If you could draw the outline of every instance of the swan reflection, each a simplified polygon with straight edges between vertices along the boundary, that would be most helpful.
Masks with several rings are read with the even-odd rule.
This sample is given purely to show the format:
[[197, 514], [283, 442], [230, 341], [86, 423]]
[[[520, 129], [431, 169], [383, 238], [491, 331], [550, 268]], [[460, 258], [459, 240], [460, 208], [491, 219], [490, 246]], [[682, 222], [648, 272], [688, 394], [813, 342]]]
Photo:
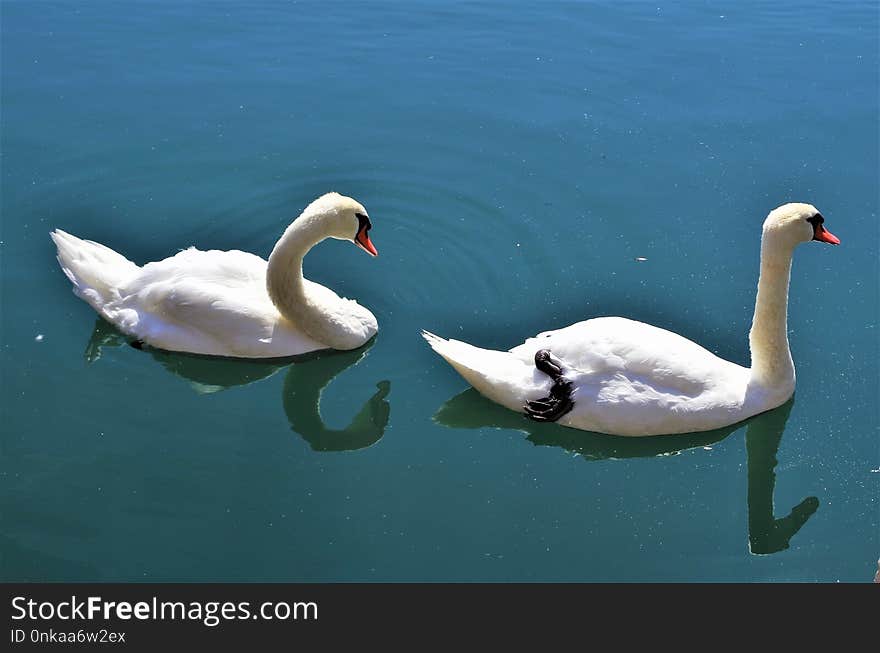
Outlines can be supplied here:
[[[374, 340], [354, 351], [329, 351], [282, 359], [226, 359], [171, 352], [149, 348], [143, 350], [172, 374], [186, 380], [193, 389], [200, 394], [216, 393], [231, 387], [245, 385], [271, 376], [287, 367], [282, 396], [282, 405], [292, 430], [300, 436], [316, 451], [347, 451], [365, 448], [377, 442], [382, 438], [390, 416], [390, 406], [386, 398], [390, 391], [390, 382], [382, 381], [377, 384], [377, 390], [366, 402], [345, 429], [330, 429], [324, 423], [320, 413], [321, 394], [338, 374], [359, 362], [374, 344]], [[128, 345], [128, 339], [103, 319], [98, 319], [85, 352], [86, 359], [91, 363], [101, 358], [104, 348]], [[350, 405], [355, 398], [346, 396], [346, 403]]]
[[793, 398], [781, 407], [758, 416], [749, 421], [746, 433], [746, 442], [748, 469], [749, 541], [751, 553], [766, 554], [788, 549], [790, 540], [816, 511], [819, 505], [818, 498], [811, 496], [804, 499], [785, 517], [776, 520], [773, 513], [773, 496], [776, 478], [777, 452], [794, 400]]
[[526, 434], [528, 440], [537, 446], [555, 446], [577, 454], [587, 460], [615, 459], [675, 455], [690, 449], [697, 449], [719, 442], [745, 425], [748, 472], [749, 547], [752, 554], [768, 554], [787, 549], [791, 539], [817, 510], [819, 502], [815, 496], [807, 497], [791, 510], [787, 516], [778, 519], [774, 517], [773, 504], [778, 449], [794, 399], [776, 409], [758, 415], [746, 421], [717, 430], [692, 434], [645, 437], [624, 437], [599, 434], [567, 428], [551, 423], [537, 423], [488, 400], [471, 388], [450, 399], [435, 414], [434, 421], [450, 428], [494, 428], [518, 430]]
[[307, 365], [291, 365], [284, 383], [283, 402], [286, 415], [293, 431], [302, 436], [315, 451], [341, 451], [362, 449], [373, 445], [382, 437], [390, 415], [390, 404], [385, 400], [390, 391], [390, 381], [382, 381], [377, 384], [377, 392], [369, 399], [345, 429], [335, 430], [327, 428], [324, 424], [319, 411], [321, 394], [334, 377], [346, 368], [358, 362], [373, 344], [368, 344], [364, 350], [337, 353], [312, 361]]

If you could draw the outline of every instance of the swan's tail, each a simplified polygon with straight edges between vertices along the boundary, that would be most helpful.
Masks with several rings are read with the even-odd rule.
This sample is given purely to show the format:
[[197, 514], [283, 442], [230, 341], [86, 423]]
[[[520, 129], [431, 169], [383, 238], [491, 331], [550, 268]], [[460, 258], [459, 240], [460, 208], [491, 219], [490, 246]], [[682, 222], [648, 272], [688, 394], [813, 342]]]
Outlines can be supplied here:
[[445, 339], [423, 330], [422, 335], [435, 352], [445, 359], [462, 377], [484, 396], [513, 410], [521, 412], [526, 401], [546, 395], [550, 385], [549, 377], [537, 371], [533, 363], [529, 363], [508, 352], [482, 349], [460, 341]]
[[88, 303], [98, 312], [106, 317], [104, 306], [119, 297], [119, 288], [139, 270], [138, 266], [111, 249], [98, 243], [78, 238], [57, 228], [50, 235], [57, 248], [57, 258], [62, 269], [73, 285], [74, 293]]

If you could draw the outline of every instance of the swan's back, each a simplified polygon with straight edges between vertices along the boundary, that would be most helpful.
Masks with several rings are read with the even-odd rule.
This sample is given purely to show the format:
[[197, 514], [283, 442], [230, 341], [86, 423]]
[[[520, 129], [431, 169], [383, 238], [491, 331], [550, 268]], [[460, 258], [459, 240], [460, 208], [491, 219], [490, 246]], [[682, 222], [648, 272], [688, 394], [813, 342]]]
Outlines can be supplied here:
[[540, 334], [510, 351], [517, 358], [528, 361], [539, 349], [548, 349], [564, 363], [566, 379], [573, 382], [574, 409], [560, 419], [559, 423], [587, 430], [626, 435], [637, 435], [686, 432], [709, 429], [738, 420], [745, 407], [749, 370], [718, 357], [696, 343], [665, 329], [623, 318], [607, 317], [584, 321], [559, 330]]
[[718, 357], [696, 343], [670, 331], [644, 323], [618, 317], [602, 317], [579, 322], [559, 330], [544, 332], [509, 351], [525, 362], [533, 362], [535, 353], [541, 349], [548, 349], [569, 367], [595, 376], [612, 378], [618, 375], [640, 378], [647, 382], [693, 395], [702, 392], [716, 383], [726, 381], [729, 374], [740, 374], [744, 368]]
[[526, 403], [547, 397], [552, 383], [551, 378], [536, 368], [535, 353], [548, 349], [561, 363], [565, 382], [570, 383], [573, 408], [557, 420], [561, 424], [585, 430], [624, 435], [639, 435], [688, 432], [714, 428], [746, 418], [749, 370], [718, 357], [699, 345], [670, 331], [624, 318], [608, 317], [587, 320], [562, 329], [543, 333], [506, 352], [484, 350], [453, 340], [446, 340], [428, 333], [424, 334], [430, 345], [483, 395], [515, 411], [522, 412]]
[[217, 250], [204, 251], [189, 247], [168, 258], [144, 265], [138, 275], [132, 278], [120, 289], [123, 294], [134, 294], [147, 287], [170, 283], [185, 278], [201, 283], [226, 287], [233, 289], [245, 289], [253, 285], [264, 285], [267, 262], [259, 256], [238, 250], [223, 251]]

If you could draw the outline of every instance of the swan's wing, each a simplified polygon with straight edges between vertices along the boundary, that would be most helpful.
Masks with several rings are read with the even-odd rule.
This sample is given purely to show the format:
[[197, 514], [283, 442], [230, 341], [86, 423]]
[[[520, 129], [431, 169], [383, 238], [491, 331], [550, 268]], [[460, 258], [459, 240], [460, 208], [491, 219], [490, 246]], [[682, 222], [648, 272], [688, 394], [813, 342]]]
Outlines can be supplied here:
[[122, 292], [126, 302], [154, 315], [201, 329], [208, 333], [215, 331], [227, 332], [236, 324], [226, 324], [227, 319], [237, 320], [242, 317], [275, 319], [277, 314], [265, 288], [266, 261], [255, 255], [239, 251], [203, 251], [188, 249], [162, 261], [147, 264], [142, 268], [142, 272], [128, 283]]
[[264, 357], [292, 355], [326, 347], [297, 330], [286, 321], [282, 321], [265, 288], [266, 261], [255, 255], [235, 250], [226, 252], [189, 249], [165, 260], [145, 265], [140, 273], [124, 287], [119, 314], [128, 326], [125, 330], [160, 348], [226, 356]]
[[539, 349], [548, 349], [569, 368], [581, 375], [598, 379], [622, 379], [691, 396], [699, 394], [717, 381], [733, 373], [739, 374], [743, 368], [718, 357], [699, 345], [675, 333], [643, 323], [623, 318], [608, 317], [584, 321], [559, 330], [544, 332], [509, 351], [524, 361], [532, 360]]
[[623, 318], [596, 318], [555, 331], [539, 334], [510, 352], [524, 361], [540, 349], [549, 349], [562, 363], [566, 380], [571, 383], [573, 408], [558, 421], [562, 424], [586, 430], [623, 435], [646, 435], [706, 430], [730, 424], [746, 416], [742, 409], [749, 378], [749, 370], [718, 357], [695, 343], [669, 331]]
[[267, 262], [256, 255], [238, 250], [225, 251], [213, 250], [205, 251], [189, 248], [161, 261], [149, 263], [143, 266], [140, 273], [129, 281], [124, 289], [131, 293], [155, 283], [159, 284], [183, 277], [208, 283], [236, 288], [247, 287], [254, 284], [264, 286]]

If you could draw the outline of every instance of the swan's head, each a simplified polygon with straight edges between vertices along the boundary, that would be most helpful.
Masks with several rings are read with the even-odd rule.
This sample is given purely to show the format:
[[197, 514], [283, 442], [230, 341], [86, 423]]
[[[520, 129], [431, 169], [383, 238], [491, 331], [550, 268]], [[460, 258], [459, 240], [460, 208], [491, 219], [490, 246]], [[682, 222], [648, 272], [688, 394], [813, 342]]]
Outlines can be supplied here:
[[368, 233], [372, 225], [366, 209], [358, 202], [352, 198], [333, 192], [321, 196], [310, 204], [303, 213], [320, 223], [322, 229], [327, 236], [338, 239], [351, 241], [372, 256], [377, 256], [378, 252], [369, 237]]
[[763, 232], [765, 236], [771, 236], [775, 239], [794, 246], [803, 242], [814, 240], [836, 245], [841, 241], [824, 227], [824, 217], [813, 205], [804, 203], [790, 203], [781, 206], [770, 212], [763, 225]]

